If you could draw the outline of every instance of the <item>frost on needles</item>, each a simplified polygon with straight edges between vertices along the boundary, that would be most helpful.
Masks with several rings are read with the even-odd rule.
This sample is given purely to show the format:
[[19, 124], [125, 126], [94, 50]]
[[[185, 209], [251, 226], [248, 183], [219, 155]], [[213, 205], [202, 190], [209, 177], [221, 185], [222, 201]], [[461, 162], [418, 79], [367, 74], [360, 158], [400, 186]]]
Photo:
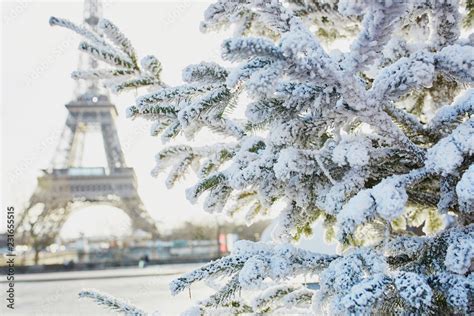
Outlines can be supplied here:
[[[172, 187], [187, 172], [194, 169], [200, 180], [185, 193], [192, 203], [203, 198], [205, 210], [212, 213], [245, 214], [248, 223], [265, 214], [276, 214], [273, 242], [240, 242], [231, 254], [176, 279], [169, 285], [173, 295], [191, 287], [194, 282], [217, 279], [222, 286], [213, 295], [197, 304], [187, 314], [287, 313], [344, 315], [349, 314], [414, 314], [427, 315], [466, 314], [473, 312], [474, 202], [474, 35], [472, 31], [473, 7], [469, 1], [442, 0], [370, 1], [366, 0], [310, 1], [221, 0], [207, 7], [200, 29], [205, 32], [232, 27], [234, 34], [222, 43], [222, 59], [233, 63], [231, 68], [207, 61], [183, 69], [183, 84], [176, 86], [167, 85], [161, 78], [162, 65], [155, 56], [146, 56], [139, 62], [131, 43], [112, 22], [102, 19], [96, 33], [62, 19], [52, 18], [51, 24], [65, 27], [85, 37], [79, 49], [100, 61], [104, 68], [91, 71], [75, 71], [73, 77], [79, 79], [100, 79], [115, 92], [139, 88], [147, 88], [127, 110], [128, 117], [151, 121], [151, 134], [170, 144], [181, 133], [189, 140], [189, 145], [170, 145], [157, 154], [153, 174], [168, 171], [167, 186]], [[297, 248], [291, 243], [305, 235], [312, 235], [311, 226], [317, 220], [323, 220], [326, 239], [339, 244], [339, 255], [324, 255]], [[221, 142], [202, 147], [193, 146], [193, 137], [204, 128], [220, 135]], [[85, 292], [91, 297], [126, 313], [143, 313], [104, 295]], [[333, 48], [344, 40], [351, 49], [343, 52]], [[245, 118], [233, 116], [234, 108], [244, 108]]]

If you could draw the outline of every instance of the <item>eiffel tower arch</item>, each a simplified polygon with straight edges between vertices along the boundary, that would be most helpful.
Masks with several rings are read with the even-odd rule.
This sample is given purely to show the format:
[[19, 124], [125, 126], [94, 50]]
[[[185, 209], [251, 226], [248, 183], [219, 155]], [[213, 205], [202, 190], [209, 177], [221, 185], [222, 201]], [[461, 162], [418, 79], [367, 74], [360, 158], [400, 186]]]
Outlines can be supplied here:
[[[37, 186], [20, 218], [16, 232], [20, 242], [31, 245], [36, 253], [35, 262], [38, 258], [38, 252], [55, 241], [63, 225], [71, 214], [73, 209], [94, 205], [109, 205], [123, 210], [130, 217], [133, 230], [140, 230], [150, 233], [154, 239], [159, 235], [154, 221], [146, 210], [137, 191], [137, 185], [136, 176], [133, 168], [127, 167], [116, 129], [115, 121], [118, 114], [115, 106], [111, 102], [106, 94], [100, 93], [96, 82], [92, 81], [87, 88], [72, 101], [66, 104], [68, 115], [50, 168], [42, 170], [42, 175], [38, 177]], [[106, 167], [82, 167], [82, 161], [84, 154], [84, 141], [86, 134], [92, 131], [98, 132], [102, 137], [106, 159]], [[94, 28], [98, 22], [99, 10], [100, 6], [97, 0], [85, 0], [85, 23]], [[91, 61], [90, 66], [94, 69], [97, 65]]]

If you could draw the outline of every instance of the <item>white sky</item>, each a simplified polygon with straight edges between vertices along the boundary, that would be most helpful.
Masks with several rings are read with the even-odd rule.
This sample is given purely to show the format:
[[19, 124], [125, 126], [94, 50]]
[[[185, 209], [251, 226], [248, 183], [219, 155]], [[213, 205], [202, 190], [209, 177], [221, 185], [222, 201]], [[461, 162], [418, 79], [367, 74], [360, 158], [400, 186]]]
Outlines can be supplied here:
[[[73, 98], [74, 83], [69, 73], [77, 67], [79, 37], [66, 29], [49, 27], [48, 20], [51, 15], [67, 18], [76, 22], [82, 21], [82, 1], [2, 1], [1, 73], [1, 105], [2, 213], [12, 204], [19, 212], [33, 192], [40, 169], [47, 168], [54, 152], [59, 135], [68, 113], [64, 105]], [[164, 64], [163, 79], [170, 84], [178, 84], [181, 80], [181, 70], [189, 64], [204, 61], [219, 60], [220, 44], [225, 34], [203, 34], [199, 32], [199, 25], [207, 3], [202, 1], [187, 2], [169, 1], [144, 2], [134, 1], [121, 2], [108, 0], [104, 6], [104, 16], [113, 21], [131, 40], [140, 56], [153, 53]], [[126, 106], [133, 104], [135, 93], [111, 97], [119, 112], [117, 127], [128, 165], [136, 169], [140, 194], [151, 215], [167, 227], [189, 219], [214, 220], [201, 209], [200, 205], [191, 205], [185, 198], [184, 190], [192, 184], [195, 178], [191, 173], [182, 183], [170, 190], [165, 188], [163, 175], [157, 179], [151, 177], [150, 172], [154, 165], [154, 155], [163, 148], [160, 140], [149, 136], [149, 123], [141, 120], [129, 121], [123, 114]], [[115, 233], [127, 226], [128, 218], [120, 211], [101, 208], [91, 208], [73, 214], [63, 229], [63, 236], [73, 236], [81, 232], [91, 235], [101, 231]]]

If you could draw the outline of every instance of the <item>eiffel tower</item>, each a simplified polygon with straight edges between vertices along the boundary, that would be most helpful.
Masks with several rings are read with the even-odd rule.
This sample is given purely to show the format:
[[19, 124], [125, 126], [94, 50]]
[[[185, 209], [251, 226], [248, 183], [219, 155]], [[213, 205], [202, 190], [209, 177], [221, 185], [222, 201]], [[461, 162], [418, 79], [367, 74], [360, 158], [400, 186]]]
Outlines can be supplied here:
[[[66, 104], [68, 116], [50, 168], [42, 170], [43, 174], [39, 176], [37, 186], [20, 218], [17, 228], [17, 237], [23, 243], [31, 245], [35, 251], [35, 261], [37, 262], [39, 252], [56, 240], [62, 227], [74, 208], [92, 205], [107, 205], [116, 207], [123, 210], [131, 219], [132, 229], [150, 233], [154, 239], [159, 234], [153, 220], [146, 210], [138, 194], [136, 178], [133, 168], [127, 167], [119, 140], [115, 124], [117, 113], [116, 107], [111, 103], [106, 94], [100, 93], [97, 81], [90, 81], [84, 92], [76, 91], [76, 99]], [[92, 131], [99, 132], [102, 136], [107, 162], [107, 167], [81, 167], [85, 134]], [[86, 0], [84, 10], [84, 24], [92, 29], [96, 28], [99, 20], [101, 8], [99, 0]], [[97, 62], [89, 58], [89, 65], [92, 69], [97, 67]]]

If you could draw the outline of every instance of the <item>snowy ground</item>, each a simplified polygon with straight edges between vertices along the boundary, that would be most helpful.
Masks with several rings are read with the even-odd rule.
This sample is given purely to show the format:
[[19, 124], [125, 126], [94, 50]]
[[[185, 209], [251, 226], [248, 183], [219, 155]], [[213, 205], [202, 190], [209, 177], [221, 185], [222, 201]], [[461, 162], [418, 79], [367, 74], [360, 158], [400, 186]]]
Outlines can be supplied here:
[[[114, 313], [106, 310], [87, 299], [78, 299], [77, 293], [84, 288], [94, 288], [125, 299], [147, 311], [159, 311], [161, 315], [177, 315], [191, 305], [188, 290], [175, 297], [171, 296], [168, 289], [168, 282], [183, 272], [189, 271], [199, 265], [193, 264], [183, 264], [181, 265], [172, 265], [154, 266], [143, 269], [130, 268], [99, 271], [67, 272], [40, 274], [17, 275], [15, 287], [15, 311], [11, 312], [6, 309], [5, 292], [7, 286], [4, 280], [0, 280], [1, 294], [1, 300], [0, 315], [9, 315], [114, 315]], [[204, 284], [198, 284], [192, 287], [192, 297], [193, 301], [203, 298], [213, 292]]]

